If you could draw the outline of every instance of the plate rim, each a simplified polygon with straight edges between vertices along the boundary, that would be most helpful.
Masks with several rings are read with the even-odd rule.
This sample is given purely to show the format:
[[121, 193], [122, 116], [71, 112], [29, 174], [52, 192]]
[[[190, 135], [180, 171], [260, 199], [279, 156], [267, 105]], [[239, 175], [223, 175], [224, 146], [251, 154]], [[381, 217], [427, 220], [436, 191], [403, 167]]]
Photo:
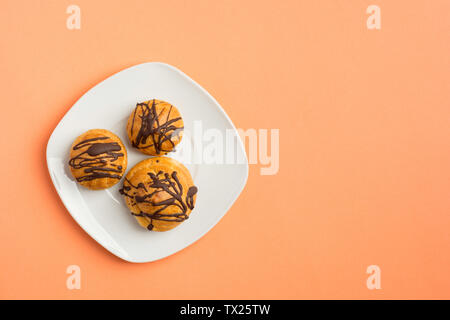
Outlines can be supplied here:
[[[132, 263], [146, 263], [160, 260], [177, 253], [192, 245], [199, 240], [214, 227], [215, 227], [230, 209], [239, 197], [247, 184], [249, 173], [249, 167], [247, 154], [242, 140], [233, 122], [223, 108], [211, 94], [194, 80], [179, 69], [173, 66], [163, 62], [144, 62], [123, 69], [111, 75], [92, 86], [78, 98], [59, 120], [58, 123], [53, 130], [47, 142], [46, 149], [46, 155], [47, 169], [54, 188], [57, 193], [59, 198], [70, 215], [81, 228], [85, 232], [101, 246], [106, 250], [119, 258]], [[214, 223], [196, 236], [193, 241], [189, 241], [179, 249], [175, 251], [150, 260], [146, 259], [142, 260], [124, 256], [121, 252], [103, 244], [95, 235], [90, 232], [78, 221], [77, 216], [70, 211], [66, 202], [56, 186], [55, 180], [51, 172], [49, 157], [49, 150], [55, 134], [64, 119], [68, 116], [70, 112], [89, 92], [109, 79], [116, 76], [121, 73], [145, 65], [159, 65], [174, 71], [187, 80], [209, 98], [211, 99], [215, 106], [228, 121], [236, 134], [238, 143], [237, 144], [244, 156], [246, 162], [239, 165], [245, 165], [245, 177], [243, 182], [235, 199], [228, 204], [223, 214], [219, 216], [215, 219]]]

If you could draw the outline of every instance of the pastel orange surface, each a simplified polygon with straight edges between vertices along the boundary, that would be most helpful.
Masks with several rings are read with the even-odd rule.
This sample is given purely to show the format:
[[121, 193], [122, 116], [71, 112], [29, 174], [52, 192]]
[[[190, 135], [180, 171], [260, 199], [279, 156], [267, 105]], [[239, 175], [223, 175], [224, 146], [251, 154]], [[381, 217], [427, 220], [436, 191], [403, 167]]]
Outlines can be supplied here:
[[[0, 298], [89, 298], [208, 299], [385, 298], [450, 298], [450, 54], [450, 2], [445, 0], [421, 1], [259, 1], [90, 1], [47, 1], [3, 0], [0, 12], [1, 149], [0, 254]], [[192, 246], [172, 256], [153, 263], [137, 265], [124, 262], [107, 252], [84, 232], [68, 214], [53, 187], [46, 168], [45, 149], [52, 130], [75, 101], [96, 83], [128, 66], [149, 61], [162, 61], [176, 66], [196, 80], [220, 102], [238, 128], [280, 128], [280, 170], [275, 176], [260, 176], [260, 165], [251, 165], [248, 184], [236, 203], [218, 225]], [[66, 289], [66, 267], [72, 264], [81, 266], [82, 290]], [[382, 30], [366, 29], [366, 8], [373, 3], [381, 7]], [[66, 29], [66, 7], [72, 3], [81, 6], [81, 30]], [[381, 290], [366, 289], [366, 267], [373, 264], [381, 266]]]

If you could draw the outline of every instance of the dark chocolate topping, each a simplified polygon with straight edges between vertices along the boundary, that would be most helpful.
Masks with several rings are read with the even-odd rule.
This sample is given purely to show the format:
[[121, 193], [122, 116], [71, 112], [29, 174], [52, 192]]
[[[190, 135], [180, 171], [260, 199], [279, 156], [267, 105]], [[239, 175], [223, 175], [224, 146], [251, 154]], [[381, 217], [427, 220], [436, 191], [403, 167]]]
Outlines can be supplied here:
[[[152, 181], [147, 186], [155, 190], [142, 196], [131, 194], [132, 189], [136, 189], [143, 188], [146, 192], [147, 190], [146, 186], [142, 183], [140, 183], [136, 186], [132, 185], [130, 181], [126, 179], [125, 180], [123, 188], [119, 190], [121, 194], [134, 200], [135, 204], [142, 203], [148, 203], [155, 207], [159, 207], [155, 212], [151, 213], [139, 212], [141, 213], [131, 213], [135, 216], [145, 217], [150, 218], [149, 230], [153, 229], [152, 221], [156, 220], [177, 222], [181, 222], [188, 219], [187, 211], [194, 208], [194, 195], [198, 192], [198, 188], [194, 186], [189, 188], [185, 199], [183, 199], [183, 188], [175, 171], [170, 175], [161, 171], [160, 170], [157, 174], [149, 173], [148, 174]], [[159, 202], [154, 202], [151, 198], [159, 192], [166, 192], [170, 197]], [[175, 206], [179, 208], [179, 212], [171, 213], [163, 213], [164, 210], [170, 206]]]
[[176, 137], [184, 127], [178, 127], [173, 124], [182, 118], [178, 117], [169, 120], [170, 114], [172, 109], [171, 105], [165, 120], [160, 118], [161, 114], [164, 110], [164, 108], [158, 115], [156, 109], [156, 102], [154, 98], [150, 107], [148, 102], [138, 103], [134, 111], [132, 124], [131, 127], [131, 137], [133, 137], [133, 133], [136, 115], [139, 109], [141, 109], [142, 114], [138, 115], [141, 119], [141, 125], [135, 139], [131, 141], [133, 146], [139, 149], [145, 149], [149, 147], [154, 146], [156, 153], [167, 152], [172, 150], [162, 150], [162, 144], [167, 141], [174, 147], [175, 145], [171, 139], [175, 135]]
[[[110, 163], [117, 161], [119, 157], [123, 157], [125, 154], [118, 152], [123, 148], [116, 142], [94, 142], [109, 139], [109, 137], [98, 137], [96, 138], [88, 139], [81, 142], [74, 146], [72, 150], [78, 150], [87, 147], [87, 149], [70, 159], [69, 164], [72, 168], [77, 169], [85, 168], [83, 172], [87, 174], [76, 178], [78, 182], [85, 181], [89, 181], [100, 178], [111, 178], [120, 179], [122, 176], [122, 166], [117, 166], [117, 169], [105, 167]], [[110, 165], [116, 167], [113, 163]]]
[[194, 208], [194, 198], [193, 200], [194, 195], [198, 192], [198, 188], [195, 186], [193, 186], [188, 189], [188, 190], [186, 198], [186, 203], [189, 208], [192, 209]]

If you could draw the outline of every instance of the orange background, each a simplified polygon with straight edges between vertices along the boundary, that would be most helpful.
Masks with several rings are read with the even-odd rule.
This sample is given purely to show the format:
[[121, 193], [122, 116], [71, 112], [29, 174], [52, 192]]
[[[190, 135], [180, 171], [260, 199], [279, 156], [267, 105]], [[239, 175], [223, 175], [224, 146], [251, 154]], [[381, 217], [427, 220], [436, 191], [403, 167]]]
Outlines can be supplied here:
[[[2, 0], [0, 14], [0, 83], [2, 95], [1, 136], [0, 298], [146, 298], [150, 299], [245, 298], [450, 298], [450, 92], [449, 69], [450, 1], [336, 1], [123, 1], [61, 0], [33, 1]], [[120, 260], [101, 247], [82, 230], [70, 216], [55, 192], [46, 168], [45, 147], [52, 130], [75, 101], [93, 85], [126, 67], [149, 61], [162, 61], [176, 66], [200, 83], [220, 102], [238, 128], [280, 128], [280, 170], [275, 176], [260, 176], [260, 165], [251, 165], [247, 187], [225, 217], [198, 242], [176, 254], [156, 262], [137, 265]], [[66, 289], [66, 267], [72, 263], [82, 267], [82, 290]], [[381, 6], [382, 30], [366, 29], [366, 7], [372, 3]], [[381, 290], [366, 289], [366, 268], [373, 263], [381, 267]], [[66, 29], [67, 5], [76, 3], [81, 9], [81, 30]]]

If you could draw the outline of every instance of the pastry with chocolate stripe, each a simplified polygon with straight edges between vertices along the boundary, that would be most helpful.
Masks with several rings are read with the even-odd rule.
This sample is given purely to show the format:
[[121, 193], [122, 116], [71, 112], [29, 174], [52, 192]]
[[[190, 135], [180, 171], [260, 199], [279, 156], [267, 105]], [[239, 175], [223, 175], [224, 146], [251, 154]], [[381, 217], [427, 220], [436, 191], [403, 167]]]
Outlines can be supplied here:
[[198, 189], [194, 184], [190, 173], [184, 165], [173, 159], [166, 157], [155, 157], [141, 161], [128, 172], [124, 180], [122, 189], [120, 191], [124, 198], [127, 206], [140, 225], [148, 230], [157, 231], [167, 231], [174, 228], [187, 219], [194, 208]]
[[176, 107], [167, 102], [161, 100], [153, 99], [154, 100], [145, 101], [137, 104], [130, 116], [127, 123], [127, 131], [128, 137], [133, 147], [145, 154], [155, 156], [164, 155], [173, 150], [177, 144], [181, 141], [183, 134], [184, 124], [180, 113]]
[[86, 188], [96, 190], [109, 188], [119, 182], [125, 172], [127, 165], [127, 152], [120, 138], [111, 132], [103, 129], [92, 129], [77, 137], [71, 147], [69, 165], [71, 172], [76, 181]]

